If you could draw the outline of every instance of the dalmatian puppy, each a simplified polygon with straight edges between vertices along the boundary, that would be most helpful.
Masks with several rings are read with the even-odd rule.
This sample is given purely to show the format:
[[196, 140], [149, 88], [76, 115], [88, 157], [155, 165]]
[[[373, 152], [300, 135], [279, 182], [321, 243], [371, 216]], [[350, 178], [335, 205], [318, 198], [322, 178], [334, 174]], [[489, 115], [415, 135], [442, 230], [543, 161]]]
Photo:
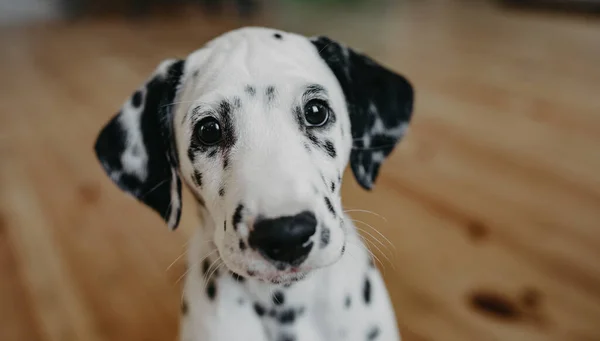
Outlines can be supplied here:
[[95, 145], [95, 152], [106, 173], [120, 188], [157, 212], [173, 230], [178, 226], [182, 207], [182, 183], [195, 195], [200, 223], [188, 252], [188, 271], [183, 292], [180, 341], [297, 341], [368, 340], [395, 341], [400, 339], [395, 317], [385, 285], [350, 219], [343, 211], [340, 196], [342, 174], [349, 163], [356, 179], [364, 189], [372, 189], [382, 163], [405, 133], [412, 114], [413, 88], [407, 80], [368, 57], [326, 37], [311, 38], [267, 28], [247, 27], [222, 34], [185, 58], [162, 61], [149, 78], [125, 103], [117, 115], [101, 130]]

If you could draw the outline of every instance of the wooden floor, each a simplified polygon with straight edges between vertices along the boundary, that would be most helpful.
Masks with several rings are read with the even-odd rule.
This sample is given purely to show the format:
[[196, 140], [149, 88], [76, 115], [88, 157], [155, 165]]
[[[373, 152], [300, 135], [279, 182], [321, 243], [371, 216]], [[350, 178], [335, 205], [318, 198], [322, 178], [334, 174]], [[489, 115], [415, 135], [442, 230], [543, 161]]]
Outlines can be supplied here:
[[217, 34], [247, 24], [272, 26], [307, 34], [323, 33], [361, 49], [406, 75], [416, 86], [417, 98], [413, 130], [386, 165], [374, 193], [364, 193], [348, 175], [343, 190], [345, 208], [371, 210], [385, 218], [357, 211], [352, 215], [389, 237], [395, 247], [378, 251], [405, 341], [443, 340], [580, 341], [600, 340], [600, 25], [599, 19], [508, 11], [473, 1], [409, 1], [396, 7], [344, 13], [283, 8], [246, 23], [234, 18], [209, 18], [195, 14], [179, 18], [133, 22], [111, 19], [0, 31], [0, 341], [154, 341], [175, 340], [183, 261], [168, 266], [182, 253], [193, 226], [193, 210], [185, 210], [183, 227], [172, 234], [151, 211], [125, 196], [103, 174], [92, 153], [92, 144], [101, 126], [164, 57], [183, 56]]

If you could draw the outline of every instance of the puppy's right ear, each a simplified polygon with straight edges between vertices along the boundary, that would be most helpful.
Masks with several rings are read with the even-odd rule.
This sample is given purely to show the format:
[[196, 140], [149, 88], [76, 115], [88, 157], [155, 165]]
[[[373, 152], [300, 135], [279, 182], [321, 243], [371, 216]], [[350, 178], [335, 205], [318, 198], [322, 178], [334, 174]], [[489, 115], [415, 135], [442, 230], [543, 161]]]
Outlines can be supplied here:
[[137, 90], [123, 106], [117, 115], [113, 117], [101, 131], [95, 144], [96, 155], [105, 171], [114, 182], [123, 190], [159, 213], [172, 229], [177, 227], [181, 212], [181, 183], [178, 173], [178, 162], [173, 131], [173, 115], [172, 110], [186, 62], [182, 60], [166, 60], [161, 63], [144, 86]]

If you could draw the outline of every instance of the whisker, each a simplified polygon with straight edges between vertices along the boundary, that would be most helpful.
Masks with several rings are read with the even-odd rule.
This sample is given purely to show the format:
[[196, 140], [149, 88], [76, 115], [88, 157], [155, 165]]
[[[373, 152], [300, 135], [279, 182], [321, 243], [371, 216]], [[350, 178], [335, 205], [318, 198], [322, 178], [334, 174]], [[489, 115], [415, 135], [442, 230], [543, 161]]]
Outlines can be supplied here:
[[388, 222], [387, 218], [375, 212], [369, 210], [361, 209], [348, 209], [350, 210], [345, 210], [343, 211], [348, 213], [351, 212], [356, 212], [369, 213], [376, 216], [380, 218], [386, 222]]
[[[385, 272], [385, 267], [383, 263], [365, 244], [367, 243], [362, 244], [358, 243], [355, 243], [353, 244], [360, 247], [370, 255], [372, 260], [374, 258], [381, 266], [383, 271]], [[363, 239], [362, 235], [361, 237], [360, 235], [361, 240]]]
[[160, 186], [168, 181], [170, 181], [170, 179], [166, 179], [164, 180], [163, 180], [158, 183], [153, 187], [145, 193], [139, 197], [141, 198], [139, 199], [143, 199], [148, 195], [155, 190]]
[[367, 238], [364, 238], [365, 241], [369, 243], [370, 243], [370, 245], [377, 249], [382, 256], [388, 261], [394, 270], [396, 270], [394, 264], [386, 254], [386, 253], [381, 250], [373, 241]]
[[176, 280], [175, 285], [191, 271], [193, 267], [197, 267], [202, 262], [212, 254], [218, 251], [216, 248], [215, 250], [214, 250], [203, 257], [199, 260], [191, 264], [187, 270]]
[[186, 256], [187, 250], [185, 250], [182, 254], [177, 257], [166, 269], [165, 271], [169, 271], [177, 261], [181, 259], [185, 254]]
[[358, 230], [366, 234], [376, 241], [379, 244], [383, 247], [384, 247], [387, 252], [392, 253], [388, 246], [381, 241], [372, 234], [364, 229], [357, 227], [356, 227]]
[[[352, 219], [353, 222], [356, 222], [361, 223], [369, 227], [386, 241], [387, 241], [390, 246], [396, 251], [398, 251], [397, 250], [394, 244], [384, 235], [371, 225], [363, 221], [356, 219]], [[365, 230], [363, 229], [359, 229], [362, 231], [369, 234], [370, 235], [374, 238], [379, 241], [378, 238], [376, 238], [369, 233]], [[356, 225], [355, 227], [358, 229], [358, 228]], [[382, 244], [384, 243], [381, 244], [384, 246], [386, 246]]]

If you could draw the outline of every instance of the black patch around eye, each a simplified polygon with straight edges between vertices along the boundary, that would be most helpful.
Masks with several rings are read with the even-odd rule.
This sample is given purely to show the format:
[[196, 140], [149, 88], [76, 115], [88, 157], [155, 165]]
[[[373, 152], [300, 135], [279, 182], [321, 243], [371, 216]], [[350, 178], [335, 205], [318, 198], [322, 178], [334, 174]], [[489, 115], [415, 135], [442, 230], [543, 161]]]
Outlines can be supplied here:
[[246, 245], [243, 240], [240, 239], [239, 242], [239, 247], [241, 251], [242, 249], [242, 251], [246, 249]]
[[273, 295], [273, 303], [276, 305], [281, 305], [284, 303], [285, 299], [284, 293], [280, 291], [276, 291]]
[[234, 230], [237, 230], [237, 225], [241, 222], [242, 218], [242, 211], [244, 207], [242, 204], [239, 204], [236, 209], [233, 216], [232, 221], [232, 223]]
[[237, 139], [232, 119], [232, 105], [228, 101], [224, 100], [219, 103], [218, 110], [219, 115], [223, 129], [223, 136], [221, 144], [220, 144], [225, 151], [230, 150], [234, 146]]
[[213, 158], [217, 153], [217, 149], [213, 149], [208, 155], [208, 157]]
[[219, 196], [223, 197], [225, 195], [225, 191], [224, 187], [221, 187], [219, 190]]
[[248, 85], [245, 87], [245, 91], [248, 95], [253, 96], [256, 94], [256, 88], [254, 86]]
[[327, 92], [323, 86], [316, 84], [312, 84], [307, 86], [304, 95], [305, 98], [315, 97], [313, 96], [317, 95], [325, 95]]
[[334, 215], [335, 218], [336, 214], [336, 213], [334, 208], [331, 202], [328, 197], [324, 197], [325, 202], [329, 211]]
[[267, 103], [270, 103], [274, 101], [275, 97], [275, 90], [274, 86], [268, 86], [266, 90], [266, 93]]
[[198, 170], [194, 170], [193, 177], [192, 177], [195, 184], [200, 187], [202, 186], [202, 175]]
[[254, 302], [254, 309], [257, 315], [261, 317], [265, 314], [265, 309], [260, 303], [256, 302], [255, 304]]
[[207, 296], [208, 296], [210, 300], [214, 300], [214, 299], [216, 296], [216, 291], [217, 289], [214, 281], [212, 280], [210, 280], [207, 286], [206, 293], [207, 291]]
[[337, 154], [336, 150], [333, 143], [331, 141], [327, 140], [323, 145], [323, 148], [326, 150], [330, 157], [335, 158]]
[[379, 335], [380, 334], [380, 330], [379, 327], [375, 326], [368, 331], [367, 338], [368, 341], [372, 341], [376, 339]]
[[138, 108], [141, 106], [142, 102], [142, 92], [139, 90], [133, 94], [133, 95], [131, 99], [131, 103], [134, 108]]
[[329, 228], [325, 227], [323, 227], [321, 231], [320, 246], [322, 248], [326, 247], [329, 244], [330, 240], [330, 232]]
[[366, 304], [369, 304], [371, 301], [371, 283], [368, 277], [366, 277], [365, 280], [363, 287], [363, 297]]
[[279, 33], [275, 33], [274, 36], [275, 38], [281, 40], [283, 38], [281, 34]]

